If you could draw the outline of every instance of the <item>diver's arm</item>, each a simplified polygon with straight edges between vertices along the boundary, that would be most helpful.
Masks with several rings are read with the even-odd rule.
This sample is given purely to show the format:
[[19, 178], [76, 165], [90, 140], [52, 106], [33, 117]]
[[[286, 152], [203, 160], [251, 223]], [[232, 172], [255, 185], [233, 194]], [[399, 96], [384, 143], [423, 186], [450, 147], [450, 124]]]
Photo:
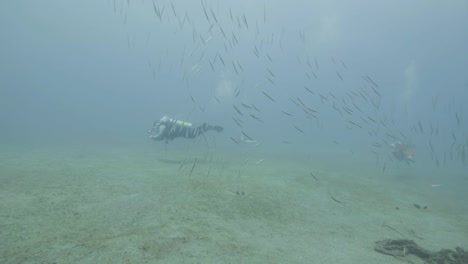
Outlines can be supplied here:
[[[165, 133], [164, 133], [166, 129], [166, 126], [161, 124], [157, 127], [158, 133], [159, 134], [154, 135], [150, 135], [150, 138], [154, 140], [159, 141], [163, 140], [165, 137]], [[153, 130], [155, 130], [154, 128]]]

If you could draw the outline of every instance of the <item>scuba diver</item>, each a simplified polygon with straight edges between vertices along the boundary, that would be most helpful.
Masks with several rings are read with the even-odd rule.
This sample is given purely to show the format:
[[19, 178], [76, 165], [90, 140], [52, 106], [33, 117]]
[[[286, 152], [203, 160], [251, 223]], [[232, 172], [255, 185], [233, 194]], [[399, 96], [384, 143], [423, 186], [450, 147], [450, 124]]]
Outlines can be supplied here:
[[172, 119], [165, 115], [159, 120], [154, 122], [152, 129], [148, 133], [150, 134], [150, 138], [154, 140], [159, 141], [165, 140], [166, 144], [171, 140], [181, 137], [186, 138], [194, 138], [210, 130], [214, 130], [219, 133], [223, 131], [223, 127], [219, 126], [214, 126], [208, 125], [204, 123], [200, 126], [195, 127], [190, 123], [180, 120]]
[[405, 161], [409, 164], [410, 162], [414, 162], [414, 157], [415, 151], [414, 147], [411, 146], [407, 144], [403, 143], [399, 141], [396, 141], [390, 145], [392, 148], [392, 153], [395, 158], [400, 161]]

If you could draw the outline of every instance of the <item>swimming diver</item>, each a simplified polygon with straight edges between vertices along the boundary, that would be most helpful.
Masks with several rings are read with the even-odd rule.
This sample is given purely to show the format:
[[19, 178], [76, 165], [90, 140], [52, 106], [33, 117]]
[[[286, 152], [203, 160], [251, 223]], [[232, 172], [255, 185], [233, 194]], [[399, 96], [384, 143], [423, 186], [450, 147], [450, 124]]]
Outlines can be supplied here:
[[159, 120], [154, 122], [152, 129], [148, 133], [150, 134], [150, 138], [154, 140], [159, 141], [165, 140], [166, 144], [170, 140], [181, 137], [186, 138], [194, 138], [206, 132], [206, 131], [213, 130], [219, 133], [223, 131], [223, 127], [219, 126], [214, 126], [203, 123], [202, 125], [195, 127], [191, 123], [179, 120], [169, 118], [166, 114]]
[[414, 148], [407, 144], [403, 143], [399, 141], [396, 141], [390, 145], [392, 148], [392, 153], [395, 158], [400, 161], [405, 161], [409, 164], [410, 162], [414, 162], [414, 156], [415, 152]]

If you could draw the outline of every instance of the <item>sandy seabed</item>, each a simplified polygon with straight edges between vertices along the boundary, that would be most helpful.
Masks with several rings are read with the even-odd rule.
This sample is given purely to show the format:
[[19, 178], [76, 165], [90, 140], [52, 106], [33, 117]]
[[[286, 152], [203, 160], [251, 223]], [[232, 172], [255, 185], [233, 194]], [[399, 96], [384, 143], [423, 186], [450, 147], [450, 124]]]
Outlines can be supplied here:
[[[404, 166], [389, 166], [385, 174], [355, 166], [334, 166], [329, 162], [313, 158], [302, 160], [275, 157], [257, 152], [204, 151], [190, 153], [180, 150], [156, 151], [153, 146], [69, 146], [47, 147], [4, 147], [0, 154], [0, 263], [334, 263], [402, 263], [398, 259], [374, 251], [374, 242], [388, 238], [413, 240], [424, 248], [435, 251], [443, 248], [468, 247], [468, 209], [464, 203], [468, 198], [467, 180], [451, 183], [450, 178], [438, 179], [436, 175], [426, 177], [410, 176], [402, 179], [399, 175], [408, 168]], [[410, 258], [413, 263], [423, 263], [416, 258]], [[415, 203], [429, 208], [416, 209]]]

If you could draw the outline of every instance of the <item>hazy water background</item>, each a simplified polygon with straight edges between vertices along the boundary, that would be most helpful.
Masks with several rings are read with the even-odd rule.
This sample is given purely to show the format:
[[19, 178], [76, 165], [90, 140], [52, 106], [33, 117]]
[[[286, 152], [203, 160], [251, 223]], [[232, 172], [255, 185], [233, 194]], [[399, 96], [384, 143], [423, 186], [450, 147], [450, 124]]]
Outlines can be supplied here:
[[[210, 148], [221, 153], [258, 153], [266, 157], [278, 155], [287, 159], [310, 161], [322, 157], [329, 168], [364, 170], [372, 174], [401, 180], [410, 177], [427, 185], [436, 184], [455, 186], [460, 190], [467, 189], [466, 156], [468, 149], [467, 115], [468, 85], [468, 1], [396, 1], [386, 2], [364, 1], [290, 1], [282, 3], [267, 1], [115, 1], [4, 1], [0, 3], [0, 122], [0, 144], [4, 150], [17, 147], [28, 148], [55, 146], [150, 146], [157, 152], [178, 151], [192, 145], [191, 141], [179, 140], [167, 144], [150, 142], [147, 133], [153, 122], [165, 114], [175, 118], [199, 124], [205, 122], [225, 126], [222, 134], [207, 134], [208, 148], [202, 139], [193, 150]], [[416, 147], [416, 163], [410, 166], [393, 161], [388, 144], [397, 139], [411, 143]], [[258, 147], [235, 144], [230, 137], [238, 139], [241, 133], [232, 116], [244, 120], [242, 130], [260, 142]], [[300, 98], [307, 106], [317, 111], [316, 118], [310, 118], [290, 100]], [[446, 203], [466, 209], [466, 196], [460, 191], [458, 197], [451, 197]], [[242, 107], [242, 103], [256, 106], [260, 112]], [[265, 121], [259, 122], [250, 117], [249, 112]], [[242, 110], [244, 116], [239, 116], [232, 104]], [[352, 114], [345, 113], [344, 107], [353, 110]], [[276, 102], [270, 101], [263, 92], [274, 98]], [[364, 76], [369, 76], [376, 84], [369, 82]], [[207, 12], [208, 22], [203, 11], [203, 4]], [[352, 125], [349, 121], [357, 123], [361, 128]], [[282, 111], [293, 114], [287, 117]]]

